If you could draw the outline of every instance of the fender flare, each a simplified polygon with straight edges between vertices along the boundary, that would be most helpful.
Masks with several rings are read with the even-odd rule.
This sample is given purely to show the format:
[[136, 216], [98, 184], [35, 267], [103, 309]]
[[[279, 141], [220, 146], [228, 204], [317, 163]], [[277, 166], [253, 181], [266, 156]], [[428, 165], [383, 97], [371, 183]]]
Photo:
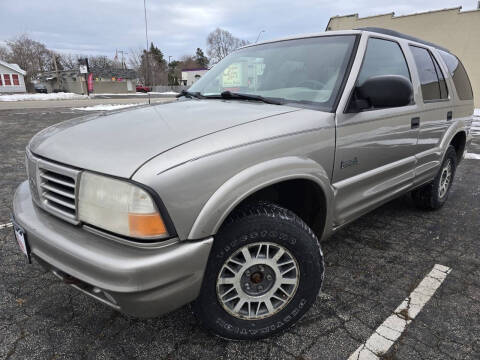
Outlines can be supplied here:
[[[289, 180], [298, 179], [303, 179], [310, 180], [320, 186], [326, 201], [326, 209], [330, 208], [334, 194], [328, 174], [321, 165], [309, 158], [290, 156], [266, 161], [252, 166], [241, 171], [222, 184], [209, 199], [203, 207], [196, 219], [190, 231], [188, 239], [199, 239], [216, 234], [224, 221], [237, 205], [249, 196], [258, 191], [273, 184]], [[331, 214], [327, 209], [324, 233], [331, 228]]]
[[465, 124], [466, 123], [457, 121], [457, 122], [448, 128], [445, 133], [442, 139], [439, 148], [440, 146], [441, 152], [441, 157], [440, 164], [437, 166], [440, 166], [444, 158], [449, 145], [455, 136], [459, 133], [464, 132], [466, 137], [466, 144], [467, 146], [468, 140], [468, 135], [465, 129]]

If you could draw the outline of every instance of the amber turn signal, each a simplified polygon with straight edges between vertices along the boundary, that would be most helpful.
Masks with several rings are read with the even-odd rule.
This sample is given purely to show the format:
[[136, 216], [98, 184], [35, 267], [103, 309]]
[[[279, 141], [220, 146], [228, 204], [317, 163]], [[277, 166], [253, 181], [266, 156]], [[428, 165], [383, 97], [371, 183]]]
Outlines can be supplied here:
[[163, 236], [168, 234], [167, 230], [162, 218], [158, 213], [146, 214], [141, 214], [128, 213], [130, 234], [133, 237], [146, 237]]

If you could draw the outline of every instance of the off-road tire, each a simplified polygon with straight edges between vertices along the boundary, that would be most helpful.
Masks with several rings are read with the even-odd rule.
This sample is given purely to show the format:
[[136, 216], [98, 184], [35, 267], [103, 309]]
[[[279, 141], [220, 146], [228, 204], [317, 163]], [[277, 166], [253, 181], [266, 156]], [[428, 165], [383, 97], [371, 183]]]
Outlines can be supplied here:
[[[447, 200], [453, 181], [457, 165], [457, 155], [454, 147], [450, 145], [445, 154], [444, 159], [438, 173], [432, 182], [412, 191], [412, 198], [416, 206], [425, 210], [435, 210], [441, 208]], [[449, 182], [448, 187], [444, 195], [440, 197], [439, 192], [442, 182], [442, 177], [446, 169], [450, 164], [451, 168], [451, 178]]]
[[[323, 256], [316, 236], [303, 220], [289, 210], [274, 204], [265, 202], [259, 202], [242, 207], [234, 212], [227, 220], [215, 237], [204, 278], [201, 293], [193, 305], [193, 309], [199, 322], [207, 329], [220, 337], [238, 340], [250, 340], [264, 338], [283, 331], [299, 320], [315, 301], [322, 285], [324, 273], [324, 267]], [[220, 302], [217, 288], [222, 269], [227, 260], [241, 249], [260, 243], [276, 244], [285, 249], [295, 258], [299, 273], [296, 290], [288, 302], [281, 309], [265, 318], [257, 319], [243, 319], [228, 312]], [[250, 306], [247, 313], [250, 314]]]

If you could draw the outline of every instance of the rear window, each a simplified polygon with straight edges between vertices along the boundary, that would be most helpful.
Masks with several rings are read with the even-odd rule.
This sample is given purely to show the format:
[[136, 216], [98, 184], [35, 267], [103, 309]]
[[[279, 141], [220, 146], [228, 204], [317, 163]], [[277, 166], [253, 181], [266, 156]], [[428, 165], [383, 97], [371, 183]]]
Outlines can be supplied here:
[[433, 58], [431, 53], [427, 49], [411, 45], [410, 46], [416, 64], [421, 85], [421, 89], [424, 101], [435, 101], [447, 99], [448, 97], [447, 89], [444, 77], [435, 59]]
[[465, 69], [463, 65], [457, 57], [451, 54], [444, 51], [439, 50], [440, 55], [446, 64], [454, 83], [459, 99], [464, 100], [473, 100], [473, 94], [472, 87]]

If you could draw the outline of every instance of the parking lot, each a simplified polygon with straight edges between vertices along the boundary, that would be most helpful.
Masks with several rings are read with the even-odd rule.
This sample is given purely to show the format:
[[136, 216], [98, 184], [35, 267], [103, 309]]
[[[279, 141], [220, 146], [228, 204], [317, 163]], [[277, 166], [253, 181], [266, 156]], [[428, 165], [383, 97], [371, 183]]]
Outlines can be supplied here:
[[[166, 359], [347, 359], [368, 339], [437, 264], [452, 268], [441, 285], [387, 353], [379, 354], [382, 359], [480, 359], [480, 160], [464, 160], [458, 170], [449, 199], [441, 211], [427, 212], [416, 209], [407, 195], [385, 205], [344, 228], [322, 245], [326, 263], [326, 275], [323, 289], [314, 307], [287, 333], [259, 342], [231, 342], [210, 335], [199, 327], [188, 306], [159, 318], [143, 320], [120, 314], [65, 285], [37, 264], [28, 265], [19, 250], [11, 228], [0, 228], [0, 359], [117, 359], [121, 358]], [[0, 109], [0, 224], [9, 224], [13, 191], [25, 178], [24, 149], [31, 137], [40, 130], [57, 122], [85, 115], [84, 112], [67, 107], [44, 107], [40, 108]], [[469, 151], [480, 154], [480, 136], [474, 140]]]

